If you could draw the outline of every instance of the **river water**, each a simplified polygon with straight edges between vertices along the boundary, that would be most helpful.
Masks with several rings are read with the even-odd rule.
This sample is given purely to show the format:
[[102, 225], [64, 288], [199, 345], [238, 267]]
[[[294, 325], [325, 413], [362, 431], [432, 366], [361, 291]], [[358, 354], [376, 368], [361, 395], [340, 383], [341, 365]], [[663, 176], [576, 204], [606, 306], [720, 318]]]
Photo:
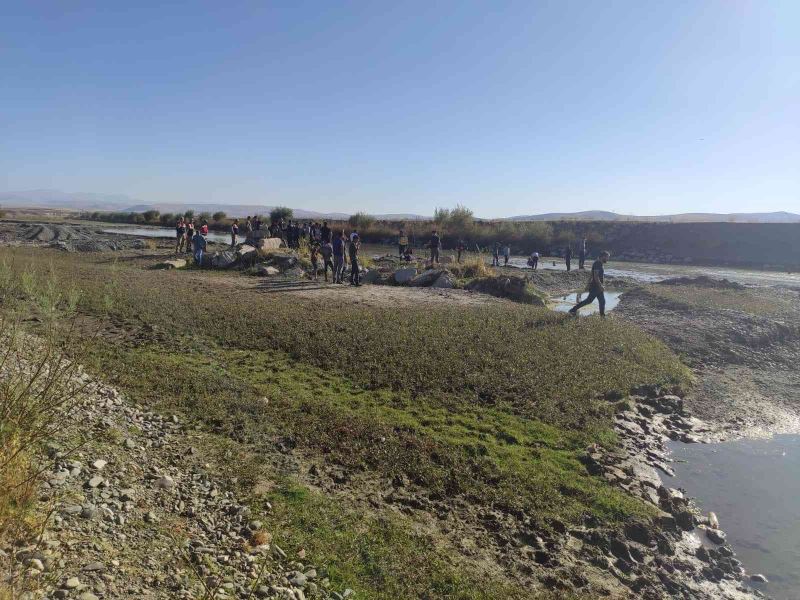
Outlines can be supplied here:
[[761, 573], [770, 581], [766, 584], [751, 584], [777, 600], [800, 600], [800, 435], [778, 435], [768, 439], [746, 439], [716, 444], [692, 444], [672, 443], [675, 477], [664, 482], [667, 486], [684, 488], [705, 512], [714, 511], [748, 574]]

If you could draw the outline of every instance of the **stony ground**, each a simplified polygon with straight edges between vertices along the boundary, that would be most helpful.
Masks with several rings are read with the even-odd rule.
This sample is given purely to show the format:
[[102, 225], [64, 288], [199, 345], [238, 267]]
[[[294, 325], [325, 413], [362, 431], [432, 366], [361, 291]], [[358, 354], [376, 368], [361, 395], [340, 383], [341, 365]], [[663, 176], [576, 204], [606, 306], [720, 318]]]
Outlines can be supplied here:
[[41, 511], [49, 515], [42, 535], [21, 545], [2, 549], [3, 572], [8, 573], [24, 588], [35, 589], [27, 597], [78, 598], [82, 600], [105, 598], [282, 598], [300, 600], [307, 597], [341, 599], [352, 594], [351, 590], [330, 591], [324, 569], [305, 562], [302, 555], [289, 556], [273, 542], [257, 516], [225, 488], [230, 482], [213, 476], [196, 446], [200, 435], [184, 428], [177, 418], [165, 418], [129, 404], [116, 390], [81, 375], [89, 386], [68, 417], [70, 436], [55, 440], [48, 447], [49, 458], [39, 498]]

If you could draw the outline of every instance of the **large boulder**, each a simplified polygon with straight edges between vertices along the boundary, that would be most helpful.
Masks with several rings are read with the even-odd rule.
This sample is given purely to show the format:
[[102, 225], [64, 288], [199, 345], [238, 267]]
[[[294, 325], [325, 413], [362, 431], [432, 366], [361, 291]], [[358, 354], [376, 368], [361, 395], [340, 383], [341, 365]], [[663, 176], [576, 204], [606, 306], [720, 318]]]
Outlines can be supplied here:
[[253, 265], [256, 261], [258, 257], [258, 253], [255, 247], [246, 244], [242, 244], [237, 250], [236, 253], [238, 260], [241, 265]]
[[256, 247], [258, 247], [261, 240], [270, 238], [270, 234], [268, 229], [262, 229], [258, 230], [255, 230], [251, 232], [246, 236], [245, 241], [246, 244]]
[[395, 282], [399, 284], [406, 284], [410, 283], [413, 278], [417, 276], [417, 269], [413, 267], [405, 268], [397, 269], [394, 273], [393, 277]]
[[449, 272], [445, 272], [440, 275], [434, 282], [430, 287], [434, 288], [449, 289], [454, 288], [454, 282], [453, 278]]
[[214, 253], [211, 258], [211, 266], [215, 268], [229, 268], [235, 266], [238, 260], [237, 254], [233, 251], [228, 250]]
[[413, 287], [429, 287], [443, 275], [448, 272], [443, 270], [435, 269], [429, 269], [420, 274], [412, 279], [409, 284]]
[[298, 264], [298, 257], [293, 253], [276, 253], [268, 254], [266, 262], [276, 267], [281, 271], [285, 271], [294, 267]]
[[[255, 248], [262, 254], [266, 253], [270, 251], [280, 249], [282, 244], [282, 239], [273, 237], [264, 237], [254, 242]], [[247, 243], [250, 244], [249, 237]]]
[[167, 260], [153, 266], [154, 269], [164, 269], [168, 270], [175, 269], [180, 269], [186, 267], [187, 263], [186, 259], [178, 258], [179, 259]]

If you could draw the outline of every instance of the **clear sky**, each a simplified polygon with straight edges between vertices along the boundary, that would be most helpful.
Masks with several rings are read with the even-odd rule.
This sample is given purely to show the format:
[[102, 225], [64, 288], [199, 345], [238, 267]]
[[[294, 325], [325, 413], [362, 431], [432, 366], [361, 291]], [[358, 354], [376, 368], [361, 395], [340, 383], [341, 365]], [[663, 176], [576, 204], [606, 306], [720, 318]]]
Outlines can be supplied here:
[[282, 204], [321, 211], [432, 214], [434, 207], [464, 203], [482, 217], [596, 209], [639, 214], [800, 210], [800, 0], [519, 1], [326, 2], [322, 1], [102, 2], [0, 0], [0, 192], [39, 188], [123, 193], [144, 201]]

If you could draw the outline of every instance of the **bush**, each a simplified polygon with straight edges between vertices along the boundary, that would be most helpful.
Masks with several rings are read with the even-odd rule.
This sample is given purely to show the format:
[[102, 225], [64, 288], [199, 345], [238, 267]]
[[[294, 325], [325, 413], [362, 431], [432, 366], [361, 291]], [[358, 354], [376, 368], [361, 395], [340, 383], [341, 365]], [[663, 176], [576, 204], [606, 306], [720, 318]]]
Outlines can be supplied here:
[[377, 220], [372, 216], [362, 212], [357, 212], [349, 217], [348, 224], [352, 227], [359, 229], [366, 229], [372, 226]]
[[220, 222], [224, 220], [227, 216], [225, 212], [221, 211], [217, 211], [212, 215], [213, 221], [218, 222]]
[[271, 221], [287, 220], [293, 218], [293, 211], [291, 208], [280, 206], [271, 209], [269, 216]]

